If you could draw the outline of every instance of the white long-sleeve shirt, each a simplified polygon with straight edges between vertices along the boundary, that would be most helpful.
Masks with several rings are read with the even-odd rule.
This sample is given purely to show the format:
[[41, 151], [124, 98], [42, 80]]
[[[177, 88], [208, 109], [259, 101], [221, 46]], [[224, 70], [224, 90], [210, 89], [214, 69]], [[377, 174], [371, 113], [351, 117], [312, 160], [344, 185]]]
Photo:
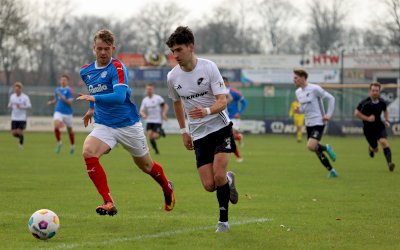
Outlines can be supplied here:
[[[323, 89], [319, 85], [309, 83], [303, 88], [299, 87], [295, 93], [298, 100], [300, 104], [299, 112], [305, 114], [305, 125], [309, 127], [319, 125], [324, 125], [323, 117], [325, 114], [331, 116], [333, 115], [335, 104], [335, 98], [329, 93]], [[324, 98], [328, 99], [328, 109], [326, 113], [325, 112], [323, 101]]]
[[12, 109], [11, 116], [11, 120], [14, 121], [26, 121], [27, 119], [27, 109], [31, 108], [31, 103], [29, 98], [26, 94], [22, 93], [18, 96], [14, 93], [10, 96], [9, 100], [8, 107]]

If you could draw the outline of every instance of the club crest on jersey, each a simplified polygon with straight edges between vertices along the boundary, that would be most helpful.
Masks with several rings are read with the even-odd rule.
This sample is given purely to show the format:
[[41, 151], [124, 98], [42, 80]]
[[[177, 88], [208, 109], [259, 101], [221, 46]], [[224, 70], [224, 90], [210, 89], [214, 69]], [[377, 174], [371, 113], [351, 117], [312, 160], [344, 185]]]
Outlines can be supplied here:
[[199, 85], [203, 82], [204, 78], [202, 77], [198, 79], [197, 82], [198, 86], [201, 86]]
[[104, 78], [107, 76], [107, 71], [103, 71], [101, 74], [101, 77]]

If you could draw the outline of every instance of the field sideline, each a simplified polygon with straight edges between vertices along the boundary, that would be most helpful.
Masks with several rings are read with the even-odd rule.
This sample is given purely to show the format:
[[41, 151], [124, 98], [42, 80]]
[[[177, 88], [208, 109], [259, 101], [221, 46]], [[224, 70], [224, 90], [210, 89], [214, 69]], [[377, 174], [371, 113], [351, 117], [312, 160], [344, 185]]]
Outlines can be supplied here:
[[[178, 135], [170, 135], [158, 141], [161, 154], [153, 158], [164, 166], [167, 177], [174, 181], [177, 201], [175, 209], [171, 213], [164, 212], [162, 191], [152, 179], [135, 167], [129, 155], [120, 146], [100, 160], [107, 173], [110, 187], [120, 213], [113, 217], [101, 217], [95, 213], [95, 207], [101, 203], [101, 199], [87, 175], [83, 160], [80, 153], [85, 134], [77, 133], [77, 153], [69, 156], [69, 147], [66, 134], [62, 133], [64, 145], [60, 155], [54, 154], [55, 140], [52, 133], [27, 133], [25, 150], [18, 150], [16, 139], [7, 132], [0, 132], [0, 187], [2, 206], [0, 217], [0, 235], [1, 249], [202, 249], [398, 249], [400, 244], [400, 137], [390, 137], [393, 159], [397, 166], [394, 172], [389, 172], [381, 151], [371, 160], [367, 153], [367, 145], [363, 137], [324, 137], [322, 142], [332, 144], [338, 157], [334, 165], [340, 176], [336, 179], [330, 179], [315, 155], [308, 152], [304, 143], [297, 143], [294, 136], [258, 135], [245, 135], [245, 147], [241, 149], [245, 162], [237, 163], [232, 155], [230, 167], [237, 175], [237, 184], [240, 196], [238, 205], [230, 205], [230, 216], [231, 232], [224, 234], [213, 233], [219, 216], [215, 193], [208, 193], [203, 190], [195, 166], [193, 153], [185, 150]], [[34, 239], [28, 231], [27, 224], [30, 214], [41, 208], [51, 209], [59, 215], [61, 227], [54, 238], [46, 242]]]

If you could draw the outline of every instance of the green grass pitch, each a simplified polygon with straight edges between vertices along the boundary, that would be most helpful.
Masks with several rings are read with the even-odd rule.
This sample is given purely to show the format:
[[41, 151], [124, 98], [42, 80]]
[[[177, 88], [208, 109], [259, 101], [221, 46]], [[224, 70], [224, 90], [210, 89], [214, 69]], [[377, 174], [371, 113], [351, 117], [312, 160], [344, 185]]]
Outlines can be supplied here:
[[[340, 176], [336, 179], [329, 179], [325, 170], [315, 155], [307, 151], [304, 143], [297, 143], [294, 136], [252, 135], [245, 136], [245, 147], [241, 149], [245, 162], [237, 163], [232, 155], [230, 169], [235, 172], [240, 199], [238, 205], [230, 205], [231, 232], [219, 235], [214, 232], [218, 217], [218, 207], [215, 193], [208, 193], [203, 190], [195, 167], [194, 153], [185, 150], [178, 135], [168, 135], [158, 141], [161, 154], [152, 157], [163, 165], [167, 178], [174, 181], [177, 203], [175, 209], [170, 213], [163, 211], [163, 198], [161, 189], [152, 179], [137, 168], [126, 151], [119, 147], [103, 157], [101, 162], [107, 173], [110, 187], [120, 213], [113, 217], [96, 215], [95, 210], [101, 199], [87, 175], [85, 165], [80, 153], [85, 134], [77, 134], [77, 153], [69, 156], [67, 135], [63, 133], [64, 147], [59, 155], [54, 154], [55, 140], [52, 133], [27, 133], [25, 149], [19, 150], [16, 139], [6, 132], [0, 132], [0, 196], [1, 200], [0, 225], [0, 249], [399, 249], [400, 242], [400, 137], [390, 137], [393, 160], [398, 165], [394, 172], [389, 172], [381, 150], [372, 160], [367, 153], [367, 144], [363, 137], [324, 137], [322, 142], [332, 144], [338, 157], [334, 165]], [[59, 215], [61, 226], [56, 236], [48, 241], [38, 241], [28, 233], [27, 223], [30, 215], [41, 207], [51, 209]]]

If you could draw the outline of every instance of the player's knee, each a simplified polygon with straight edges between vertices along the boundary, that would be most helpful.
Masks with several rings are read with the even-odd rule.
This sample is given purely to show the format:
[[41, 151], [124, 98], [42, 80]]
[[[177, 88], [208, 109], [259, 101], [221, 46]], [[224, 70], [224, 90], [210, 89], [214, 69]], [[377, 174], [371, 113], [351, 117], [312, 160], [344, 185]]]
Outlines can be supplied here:
[[311, 144], [307, 144], [307, 149], [310, 151], [315, 152], [315, 145]]
[[379, 141], [383, 149], [384, 148], [389, 147], [389, 144], [387, 140], [381, 140]]
[[215, 186], [214, 182], [206, 182], [208, 183], [203, 183], [203, 186], [206, 191], [210, 192], [214, 192], [215, 190]]
[[215, 174], [214, 179], [214, 183], [215, 181], [216, 186], [221, 186], [225, 184], [227, 180], [226, 174], [224, 173], [222, 174]]
[[93, 150], [89, 150], [91, 149], [87, 147], [84, 147], [82, 153], [83, 158], [85, 159], [94, 157], [98, 157]]

